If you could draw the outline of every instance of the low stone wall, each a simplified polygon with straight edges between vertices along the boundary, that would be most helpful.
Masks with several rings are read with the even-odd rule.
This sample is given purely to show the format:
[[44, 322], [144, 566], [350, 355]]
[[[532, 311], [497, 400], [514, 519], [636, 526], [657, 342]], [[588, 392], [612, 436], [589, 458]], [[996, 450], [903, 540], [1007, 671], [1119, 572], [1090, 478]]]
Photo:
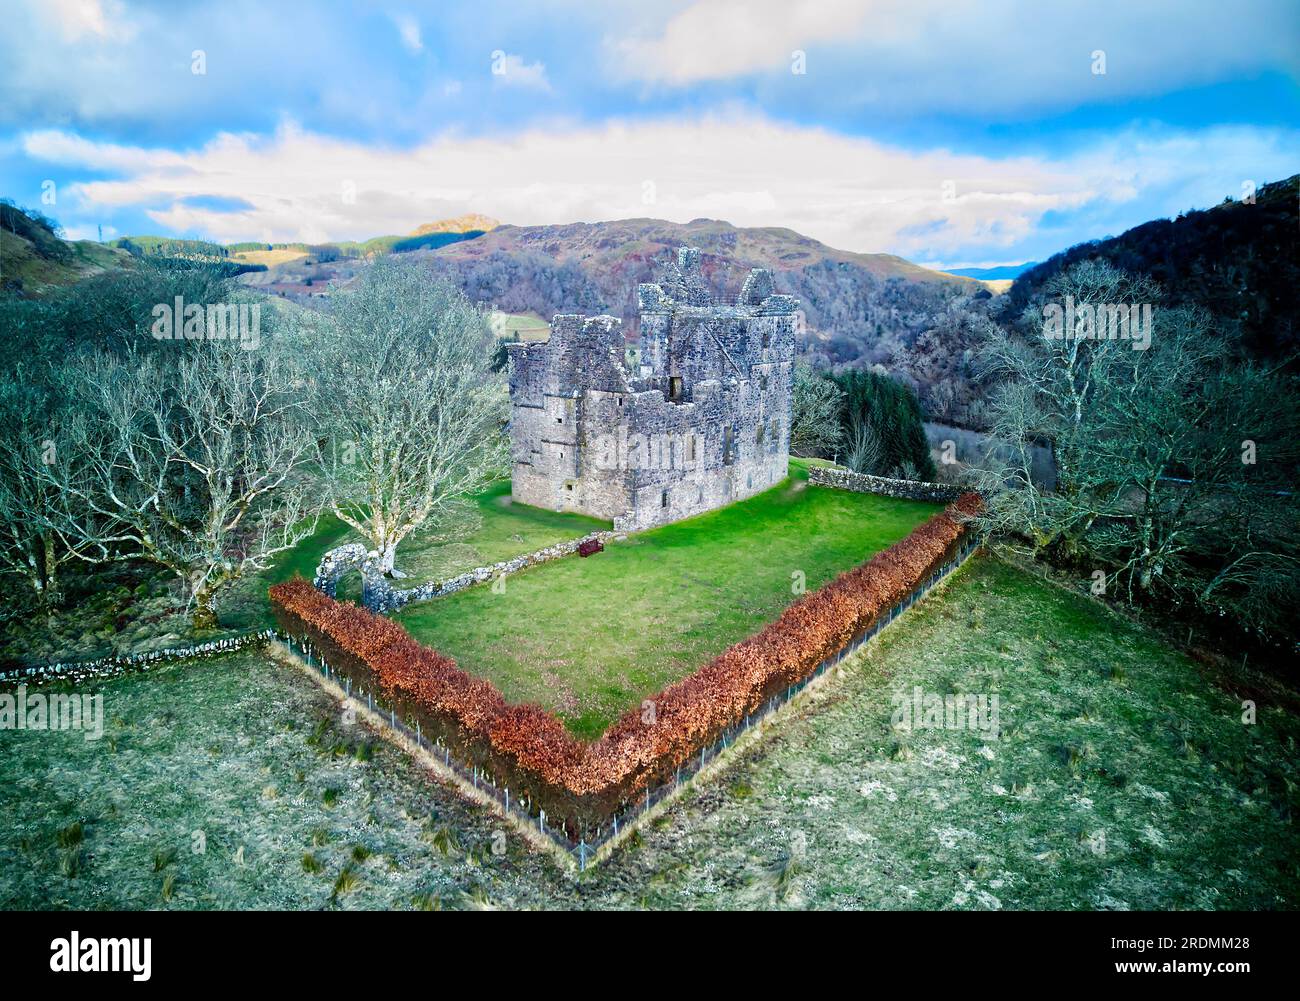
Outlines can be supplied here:
[[430, 582], [411, 589], [397, 590], [378, 570], [376, 561], [359, 543], [348, 544], [326, 554], [318, 568], [314, 582], [318, 589], [333, 597], [339, 576], [356, 566], [363, 576], [363, 604], [374, 613], [389, 614], [400, 610], [409, 604], [443, 596], [502, 575], [507, 575], [528, 567], [575, 554], [583, 543], [594, 540], [606, 544], [622, 533], [612, 531], [600, 531], [578, 538], [569, 540], [489, 566], [479, 567], [443, 581]]
[[877, 494], [897, 498], [946, 503], [953, 501], [967, 491], [961, 487], [949, 484], [889, 478], [818, 466], [809, 466], [809, 483], [857, 492]]

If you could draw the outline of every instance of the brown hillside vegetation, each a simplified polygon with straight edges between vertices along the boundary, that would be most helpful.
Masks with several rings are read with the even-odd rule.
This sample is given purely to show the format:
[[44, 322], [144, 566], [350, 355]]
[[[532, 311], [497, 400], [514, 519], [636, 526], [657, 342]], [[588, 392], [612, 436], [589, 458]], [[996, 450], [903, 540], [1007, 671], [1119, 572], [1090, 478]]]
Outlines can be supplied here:
[[411, 232], [409, 236], [420, 236], [432, 233], [465, 233], [474, 231], [489, 232], [501, 226], [500, 221], [478, 213], [467, 213], [453, 218], [444, 219], [421, 225]]

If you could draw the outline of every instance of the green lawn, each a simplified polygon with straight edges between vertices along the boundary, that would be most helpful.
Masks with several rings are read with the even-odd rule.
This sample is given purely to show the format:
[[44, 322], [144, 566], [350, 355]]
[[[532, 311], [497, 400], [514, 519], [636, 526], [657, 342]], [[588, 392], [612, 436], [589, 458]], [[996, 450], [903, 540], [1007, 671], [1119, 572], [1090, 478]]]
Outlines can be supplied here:
[[[1259, 708], [1257, 723], [1243, 725], [1240, 699], [1213, 685], [1185, 656], [1082, 596], [1067, 593], [993, 560], [978, 557], [830, 676], [714, 780], [689, 792], [605, 863], [575, 882], [492, 814], [472, 805], [344, 714], [308, 677], [249, 652], [87, 684], [83, 691], [103, 694], [106, 725], [101, 741], [73, 732], [0, 729], [0, 908], [259, 908], [926, 909], [1294, 909], [1300, 906], [1300, 838], [1293, 818], [1300, 807], [1300, 721], [1284, 707], [1295, 698], [1258, 676], [1247, 679]], [[999, 739], [966, 730], [908, 730], [891, 724], [892, 696], [918, 686], [928, 693], [994, 693], [1001, 698]]]
[[[443, 580], [479, 566], [489, 565], [610, 527], [611, 523], [571, 513], [560, 513], [513, 503], [508, 479], [471, 498], [441, 533], [415, 533], [398, 548], [397, 567], [409, 576], [396, 584], [401, 588], [413, 587], [428, 580]], [[363, 540], [348, 526], [331, 515], [323, 516], [315, 533], [292, 550], [280, 556], [271, 569], [241, 586], [222, 609], [222, 624], [240, 628], [266, 627], [273, 624], [266, 597], [266, 588], [299, 575], [310, 580], [325, 553], [341, 544]], [[360, 575], [352, 574], [339, 583], [338, 598], [360, 602]]]
[[716, 511], [632, 536], [587, 559], [569, 557], [507, 577], [502, 590], [481, 586], [408, 608], [396, 618], [421, 642], [454, 657], [466, 671], [491, 679], [511, 702], [536, 702], [560, 714], [574, 734], [593, 739], [630, 706], [693, 671], [732, 644], [757, 631], [793, 600], [796, 574], [810, 591], [903, 537], [942, 506], [809, 486], [804, 462], [793, 459], [790, 478], [767, 492]]

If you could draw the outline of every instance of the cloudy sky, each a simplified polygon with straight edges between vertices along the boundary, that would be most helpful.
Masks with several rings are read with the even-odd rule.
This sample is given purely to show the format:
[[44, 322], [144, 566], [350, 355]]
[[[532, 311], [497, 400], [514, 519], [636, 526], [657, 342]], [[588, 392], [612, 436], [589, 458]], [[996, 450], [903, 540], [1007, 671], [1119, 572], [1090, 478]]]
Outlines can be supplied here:
[[954, 267], [1023, 262], [1154, 218], [1208, 205], [1300, 170], [1300, 4], [1296, 0], [1023, 2], [1016, 0], [737, 0], [531, 2], [297, 2], [293, 0], [3, 0], [7, 30], [0, 38], [0, 195], [43, 210], [78, 238], [152, 233], [267, 242], [343, 240], [410, 231], [421, 223], [474, 210], [519, 225], [651, 216], [685, 222], [703, 215], [749, 226], [786, 226], [846, 250], [895, 253], [931, 265]]

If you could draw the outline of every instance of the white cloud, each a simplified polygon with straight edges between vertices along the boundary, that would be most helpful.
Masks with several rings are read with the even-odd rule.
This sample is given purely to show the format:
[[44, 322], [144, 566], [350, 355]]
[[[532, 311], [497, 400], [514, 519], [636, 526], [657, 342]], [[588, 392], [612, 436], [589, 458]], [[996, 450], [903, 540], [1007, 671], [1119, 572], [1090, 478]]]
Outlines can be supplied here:
[[416, 18], [408, 14], [396, 13], [391, 15], [391, 19], [398, 30], [403, 45], [413, 53], [420, 53], [424, 48], [422, 40], [420, 24]]
[[116, 0], [45, 0], [40, 6], [56, 20], [65, 42], [74, 42], [86, 37], [117, 41], [128, 39], [134, 34], [134, 28], [126, 21], [122, 4]]
[[505, 86], [515, 86], [534, 89], [546, 92], [551, 92], [551, 85], [547, 77], [545, 65], [541, 62], [525, 63], [521, 56], [507, 53], [501, 50], [495, 50], [492, 55], [492, 73], [495, 82]]
[[[1219, 4], [1166, 0], [1093, 0], [1085, 4], [1045, 4], [1038, 0], [694, 0], [639, 29], [614, 28], [604, 41], [607, 70], [617, 77], [673, 87], [767, 75], [773, 84], [783, 75], [785, 90], [765, 92], [795, 100], [801, 87], [820, 99], [890, 109], [951, 109], [989, 115], [1008, 108], [1044, 108], [1158, 94], [1240, 75], [1271, 71], [1300, 72], [1296, 46], [1294, 0], [1241, 0], [1230, 15]], [[790, 76], [793, 51], [807, 49], [806, 74]], [[1106, 52], [1107, 74], [1093, 75], [1091, 52]]]
[[620, 72], [636, 78], [678, 84], [720, 79], [789, 67], [792, 51], [814, 44], [857, 37], [867, 18], [873, 0], [697, 0], [669, 17], [656, 36], [607, 39], [607, 44], [616, 54], [615, 62]]
[[[67, 133], [45, 131], [24, 137], [24, 151], [33, 158], [120, 172], [120, 178], [64, 185], [68, 198], [87, 211], [139, 206], [165, 228], [230, 241], [274, 234], [274, 240], [324, 241], [408, 232], [421, 222], [475, 210], [521, 226], [650, 216], [684, 222], [699, 217], [722, 217], [741, 226], [785, 226], [845, 250], [894, 253], [931, 260], [1014, 254], [1019, 244], [1041, 231], [1046, 213], [1093, 212], [1103, 219], [1132, 204], [1133, 223], [1154, 216], [1171, 190], [1185, 200], [1169, 211], [1217, 201], [1242, 178], [1273, 179], [1289, 173], [1295, 133], [1245, 128], [1221, 128], [1139, 140], [1129, 133], [1100, 137], [1097, 145], [1058, 159], [961, 155], [940, 149], [919, 152], [739, 113], [723, 116], [528, 129], [502, 138], [436, 137], [413, 149], [381, 148], [285, 127], [271, 137], [226, 134], [189, 153], [95, 143]], [[249, 207], [224, 212], [188, 203], [199, 195], [234, 200]], [[355, 200], [341, 196], [347, 181], [355, 184]]]

